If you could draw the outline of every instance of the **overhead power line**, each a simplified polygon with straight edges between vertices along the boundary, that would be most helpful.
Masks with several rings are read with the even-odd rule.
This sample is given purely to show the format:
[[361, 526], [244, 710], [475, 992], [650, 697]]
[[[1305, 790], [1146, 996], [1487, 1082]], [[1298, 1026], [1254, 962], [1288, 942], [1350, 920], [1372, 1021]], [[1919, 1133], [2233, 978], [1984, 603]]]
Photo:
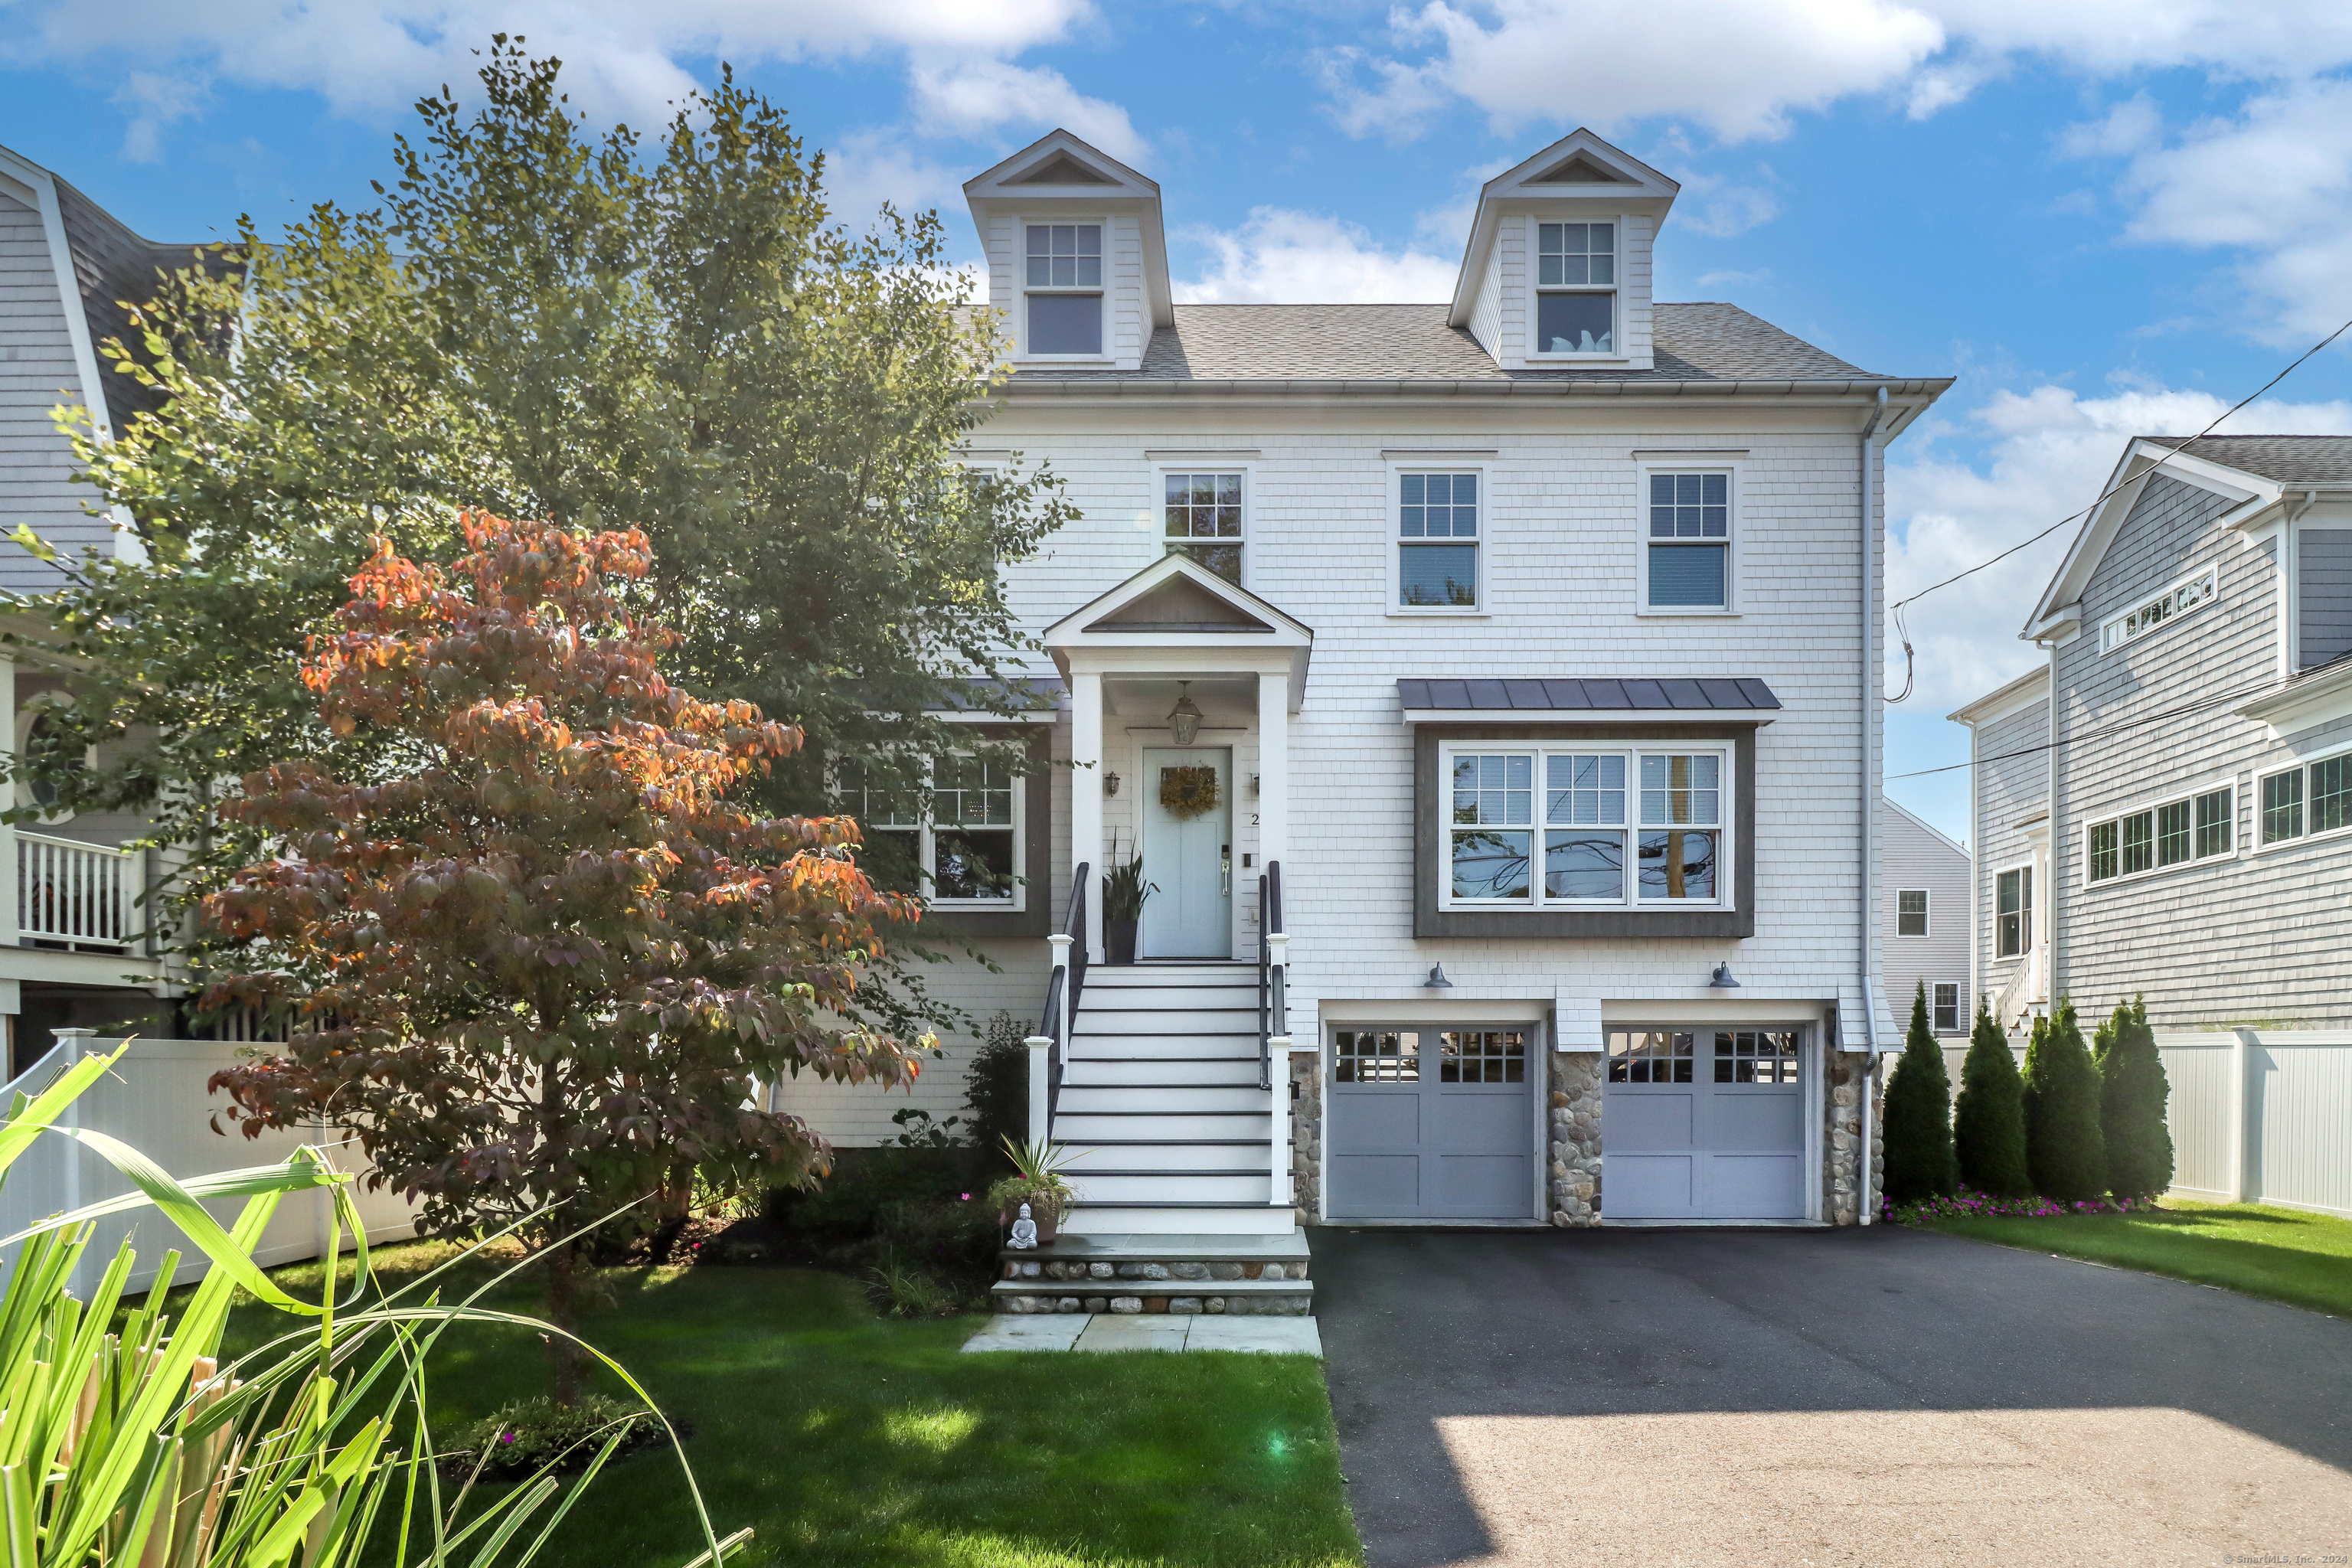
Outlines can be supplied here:
[[[2123, 485], [2120, 481], [2103, 489], [2089, 505], [2063, 518], [2027, 539], [1895, 603], [1889, 610], [1906, 657], [1906, 677], [1902, 693], [1885, 700], [1895, 704], [1907, 700], [1915, 689], [1916, 670], [1913, 648], [1903, 613], [1907, 605], [2000, 563], [2092, 514]], [[2235, 404], [2195, 435], [2179, 444], [2145, 472], [2152, 474], [2195, 444], [2211, 435], [2219, 426], [2266, 393], [2315, 355], [2352, 329], [2352, 320], [2347, 320], [2264, 383], [2262, 386]]]
[[1892, 775], [1889, 781], [1920, 777], [1976, 766], [2037, 755], [2057, 749], [2061, 745], [2075, 745], [2094, 742], [2151, 724], [2194, 715], [2234, 703], [2273, 689], [2273, 682], [2264, 681], [2225, 693], [2070, 737], [2063, 742], [2048, 742], [1992, 756]]

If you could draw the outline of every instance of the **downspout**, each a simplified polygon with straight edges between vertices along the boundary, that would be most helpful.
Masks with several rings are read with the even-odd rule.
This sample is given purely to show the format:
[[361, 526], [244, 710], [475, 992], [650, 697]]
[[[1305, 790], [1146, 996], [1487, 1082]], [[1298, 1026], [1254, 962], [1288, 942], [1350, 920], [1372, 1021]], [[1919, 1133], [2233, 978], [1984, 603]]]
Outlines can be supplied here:
[[1881, 1048], [1876, 1022], [1872, 942], [1875, 914], [1872, 872], [1878, 791], [1874, 729], [1882, 674], [1878, 666], [1878, 630], [1876, 597], [1878, 541], [1874, 437], [1887, 409], [1887, 391], [1880, 384], [1870, 416], [1859, 435], [1861, 539], [1860, 627], [1862, 647], [1859, 720], [1860, 762], [1860, 890], [1858, 915], [1859, 991], [1864, 1013], [1868, 1058], [1860, 1089], [1860, 1136], [1857, 1152], [1857, 1206], [1860, 1225], [1868, 1226], [1874, 1217], [1871, 1186], [1872, 1082]]

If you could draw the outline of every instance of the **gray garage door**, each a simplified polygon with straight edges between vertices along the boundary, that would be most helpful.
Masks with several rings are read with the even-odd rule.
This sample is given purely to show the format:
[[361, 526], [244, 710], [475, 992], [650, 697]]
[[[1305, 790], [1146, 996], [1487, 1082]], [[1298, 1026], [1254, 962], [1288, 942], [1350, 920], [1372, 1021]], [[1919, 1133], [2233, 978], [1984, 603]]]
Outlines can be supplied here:
[[1529, 1092], [1540, 1062], [1530, 1052], [1528, 1028], [1373, 1027], [1335, 1031], [1326, 1134], [1328, 1141], [1327, 1212], [1331, 1218], [1525, 1218], [1533, 1214], [1534, 1123]]
[[1711, 1030], [1617, 1028], [1609, 1031], [1603, 1136], [1603, 1219], [1787, 1219], [1805, 1217], [1805, 1124], [1801, 1027]]

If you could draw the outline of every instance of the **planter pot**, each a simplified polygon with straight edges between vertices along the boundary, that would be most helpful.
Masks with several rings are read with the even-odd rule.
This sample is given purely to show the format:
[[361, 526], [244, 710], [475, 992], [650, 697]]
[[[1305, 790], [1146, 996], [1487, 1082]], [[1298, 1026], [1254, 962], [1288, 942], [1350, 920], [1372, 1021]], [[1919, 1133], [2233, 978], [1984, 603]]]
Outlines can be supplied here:
[[1115, 965], [1132, 965], [1135, 961], [1138, 923], [1135, 920], [1115, 921], [1107, 919], [1104, 931], [1107, 962]]

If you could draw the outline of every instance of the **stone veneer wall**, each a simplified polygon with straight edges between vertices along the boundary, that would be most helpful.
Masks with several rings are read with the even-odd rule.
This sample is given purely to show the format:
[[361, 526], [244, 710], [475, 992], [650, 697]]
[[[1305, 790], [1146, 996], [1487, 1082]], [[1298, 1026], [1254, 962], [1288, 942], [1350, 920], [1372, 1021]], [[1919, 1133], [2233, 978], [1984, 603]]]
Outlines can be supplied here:
[[1311, 1049], [1291, 1051], [1287, 1063], [1292, 1090], [1292, 1170], [1295, 1199], [1299, 1224], [1320, 1225], [1319, 1182], [1323, 1107], [1319, 1054]]
[[[1870, 1072], [1864, 1053], [1826, 1052], [1826, 1079], [1823, 1173], [1823, 1219], [1835, 1226], [1858, 1224], [1861, 1202], [1874, 1202], [1883, 1179], [1883, 1071]], [[1871, 1094], [1871, 1131], [1867, 1197], [1859, 1194], [1862, 1094]]]
[[1549, 1220], [1556, 1227], [1598, 1226], [1601, 1218], [1601, 1130], [1603, 1100], [1602, 1057], [1598, 1052], [1551, 1052], [1549, 1056]]

